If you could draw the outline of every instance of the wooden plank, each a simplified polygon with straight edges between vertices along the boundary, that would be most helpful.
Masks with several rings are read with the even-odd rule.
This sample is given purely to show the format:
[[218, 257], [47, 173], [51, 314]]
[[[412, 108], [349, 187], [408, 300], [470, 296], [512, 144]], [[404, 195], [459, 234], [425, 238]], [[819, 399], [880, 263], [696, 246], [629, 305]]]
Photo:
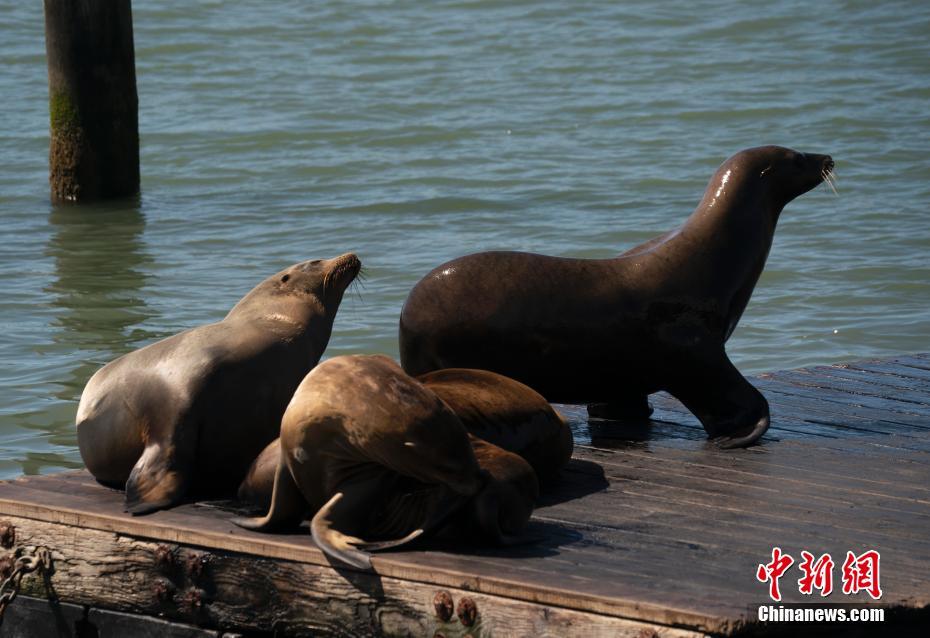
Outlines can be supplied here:
[[[204, 552], [186, 547], [168, 546], [175, 558], [174, 567], [156, 561], [159, 544], [122, 536], [116, 533], [39, 522], [24, 518], [12, 518], [22, 544], [51, 547], [55, 569], [49, 583], [59, 598], [78, 604], [97, 606], [102, 599], [120, 611], [162, 617], [179, 622], [249, 632], [294, 632], [300, 630], [323, 636], [364, 636], [387, 635], [433, 636], [438, 632], [450, 637], [503, 635], [628, 636], [656, 635], [679, 638], [701, 635], [695, 632], [480, 594], [460, 587], [443, 588], [455, 606], [469, 598], [477, 611], [475, 623], [467, 627], [453, 614], [447, 623], [437, 617], [433, 600], [440, 591], [435, 586], [303, 563], [210, 551], [201, 574], [188, 572], [182, 567], [189, 557], [203, 558]], [[37, 574], [24, 578], [24, 594], [45, 598], [50, 590]]]
[[810, 398], [780, 395], [770, 396], [770, 404], [773, 421], [785, 421], [797, 423], [797, 428], [801, 430], [808, 424], [814, 428], [823, 427], [837, 434], [836, 438], [848, 438], [852, 436], [859, 436], [894, 435], [909, 439], [900, 443], [914, 446], [914, 449], [930, 449], [926, 428], [874, 419], [856, 414], [854, 407], [847, 412], [840, 413], [832, 406], [824, 406], [815, 400]]
[[916, 415], [893, 411], [887, 411], [864, 405], [860, 402], [840, 401], [824, 392], [822, 397], [819, 391], [807, 390], [801, 387], [779, 382], [772, 379], [766, 379], [758, 387], [772, 403], [793, 403], [801, 405], [812, 412], [824, 416], [839, 424], [849, 417], [854, 417], [893, 424], [917, 430], [930, 430], [930, 423], [927, 416]]
[[[131, 517], [123, 512], [111, 495], [102, 501], [37, 490], [26, 505], [21, 499], [24, 486], [18, 486], [19, 497], [10, 497], [8, 486], [0, 485], [0, 511], [6, 515], [26, 517], [53, 523], [118, 533], [136, 538], [190, 545], [323, 566], [330, 564], [316, 548], [308, 534], [261, 534], [237, 528], [226, 519], [194, 515], [193, 506], [184, 506], [143, 517]], [[701, 626], [711, 619], [687, 606], [677, 608], [667, 602], [661, 604], [639, 597], [629, 599], [613, 595], [616, 591], [599, 582], [595, 591], [565, 590], [557, 576], [551, 574], [547, 582], [530, 582], [514, 579], [512, 571], [497, 569], [490, 573], [475, 574], [473, 569], [455, 569], [460, 560], [446, 556], [436, 558], [428, 564], [421, 560], [417, 563], [401, 554], [378, 554], [372, 561], [378, 575], [438, 586], [459, 587], [486, 594], [621, 617], [654, 621], [673, 618], [676, 625]]]
[[[741, 525], [753, 522], [768, 539], [811, 537], [815, 538], [842, 539], [900, 548], [917, 557], [930, 558], [930, 544], [920, 537], [920, 531], [909, 532], [894, 523], [840, 520], [837, 514], [840, 510], [807, 513], [800, 505], [790, 508], [778, 503], [779, 510], [757, 508], [761, 511], [749, 512], [747, 505], [723, 499], [716, 495], [663, 484], [653, 485], [638, 482], [622, 489], [628, 507], [621, 509], [613, 498], [595, 513], [590, 513], [585, 521], [622, 530], [635, 523], [635, 511], [650, 512], [671, 508], [689, 512], [716, 521], [728, 521]], [[576, 519], [586, 515], [578, 505], [568, 505], [553, 512], [540, 510], [539, 516], [560, 516], [561, 520], [571, 523], [573, 510]], [[719, 537], [715, 526], [707, 525], [705, 520], [702, 535], [697, 527], [690, 535], [691, 540], [711, 542]], [[614, 519], [613, 511], [622, 511], [625, 519]], [[682, 537], [677, 538], [683, 542], [689, 539]]]
[[[791, 456], [793, 463], [781, 463], [758, 454], [745, 454], [735, 459], [722, 461], [711, 454], [689, 455], [673, 449], [664, 449], [659, 453], [644, 453], [628, 450], [620, 454], [591, 449], [585, 458], [597, 458], [611, 481], [620, 480], [668, 482], [681, 480], [697, 489], [732, 492], [745, 490], [746, 501], [765, 497], [766, 502], [775, 503], [796, 493], [802, 493], [809, 507], [816, 508], [822, 505], [853, 505], [876, 508], [875, 514], [899, 512], [930, 517], [930, 484], [919, 483], [930, 478], [930, 471], [920, 465], [922, 471], [907, 470], [898, 465], [888, 467], [885, 474], [873, 474], [868, 477], [856, 476], [849, 464], [840, 459], [831, 459], [823, 448], [812, 454], [808, 448], [800, 448], [798, 456]], [[819, 461], [817, 468], [804, 465], [813, 457]]]
[[846, 393], [824, 388], [811, 388], [782, 380], [773, 375], [764, 375], [754, 379], [758, 389], [764, 393], [771, 392], [794, 396], [811, 398], [817, 400], [841, 413], [850, 407], [855, 407], [861, 412], [871, 414], [898, 423], [915, 425], [930, 429], [928, 422], [930, 415], [930, 407], [912, 403], [903, 403], [862, 395], [851, 397]]
[[[216, 521], [210, 520], [216, 514], [212, 512], [199, 512], [189, 506], [170, 511], [172, 515], [170, 523], [173, 530], [188, 532], [193, 529], [215, 526]], [[283, 544], [290, 545], [291, 550], [301, 551], [313, 546], [307, 534], [294, 535], [286, 535], [274, 538]], [[487, 572], [476, 571], [477, 564], [473, 557], [466, 557], [468, 573], [473, 574], [476, 580], [484, 581], [493, 577], [501, 571], [501, 564], [491, 565]], [[415, 560], [420, 571], [432, 571], [443, 566], [447, 568], [452, 564], [447, 556], [438, 558], [426, 556]], [[560, 579], [559, 574], [553, 574], [551, 569], [543, 569], [540, 573], [545, 577], [536, 585], [555, 587]], [[92, 511], [98, 508], [91, 498], [86, 501], [80, 500], [81, 510]], [[508, 571], [518, 572], [525, 577], [526, 564], [520, 565], [508, 566]], [[409, 564], [412, 559], [410, 553], [403, 556], [398, 554], [397, 558]], [[603, 580], [593, 583], [594, 593], [603, 587]], [[209, 517], [206, 521], [194, 520], [200, 518], [198, 514]], [[700, 592], [700, 588], [695, 584], [692, 594]], [[43, 499], [47, 502], [55, 500], [55, 496]], [[731, 599], [736, 592], [731, 591], [727, 598]], [[614, 587], [611, 591], [615, 595], [618, 589]], [[131, 519], [133, 522], [146, 519]], [[688, 600], [691, 596], [686, 596], [683, 600]], [[72, 501], [77, 497], [71, 496]]]
[[[877, 534], [844, 533], [821, 516], [784, 522], [764, 516], [747, 517], [743, 511], [722, 507], [708, 513], [706, 503], [688, 507], [680, 499], [663, 493], [625, 492], [626, 500], [611, 499], [609, 507], [600, 507], [593, 513], [573, 504], [557, 510], [542, 510], [537, 515], [538, 520], [561, 524], [583, 531], [583, 537], [577, 542], [564, 546], [562, 553], [582, 551], [591, 546], [611, 549], [637, 548], [632, 564], [668, 560], [672, 567], [665, 572], [664, 581], [678, 579], [678, 570], [673, 567], [693, 550], [712, 550], [714, 560], [741, 561], [747, 574], [752, 575], [756, 562], [763, 562], [773, 546], [791, 542], [812, 551], [841, 543], [848, 549], [868, 545], [881, 549], [890, 549], [900, 568], [924, 579], [928, 555], [915, 555], [907, 542], [897, 538], [883, 538]], [[716, 587], [722, 588], [735, 577], [732, 565], [707, 565], [708, 573], [716, 573]], [[594, 563], [607, 567], [616, 560], [603, 550]]]
[[[652, 549], [658, 550], [659, 555], [664, 555], [669, 553], [665, 547], [653, 547]], [[726, 582], [725, 574], [720, 574], [719, 577], [718, 582]], [[198, 514], [196, 510], [191, 511], [186, 513], [188, 517]], [[202, 513], [202, 515], [208, 515], [212, 516], [216, 512], [208, 510], [206, 513]], [[835, 537], [835, 530], [831, 527], [827, 532]], [[594, 507], [595, 511], [599, 510], [603, 508], [597, 506], [595, 502]], [[644, 575], [640, 572], [634, 572], [635, 575]], [[667, 572], [671, 571], [667, 566], [664, 568]], [[654, 572], [650, 574], [653, 577], [657, 576]], [[723, 458], [728, 458], [724, 453]], [[603, 556], [599, 559], [603, 561]], [[475, 559], [470, 559], [473, 563]], [[760, 552], [756, 552], [757, 556]], [[48, 480], [47, 479], [39, 479], [42, 480]], [[670, 548], [674, 550], [674, 547]], [[474, 567], [474, 564], [471, 565]]]
[[930, 381], [930, 371], [923, 368], [895, 362], [893, 359], [892, 361], [870, 361], [856, 362], [847, 364], [849, 368], [858, 370], [871, 371], [908, 378], [925, 382]]
[[891, 360], [893, 361], [925, 370], [930, 371], [930, 353], [913, 353], [915, 354], [902, 355]]
[[[806, 441], [787, 441], [780, 444], [779, 453], [774, 453], [762, 446], [731, 452], [723, 452], [713, 449], [691, 451], [658, 443], [652, 446], [653, 457], [661, 457], [662, 465], [674, 460], [687, 464], [696, 464], [707, 468], [708, 472], [716, 471], [716, 467], [739, 469], [763, 477], [784, 477], [790, 480], [792, 476], [806, 475], [816, 487], [821, 480], [831, 487], [855, 486], [859, 490], [873, 490], [886, 486], [900, 496], [924, 500], [930, 492], [930, 487], [926, 484], [928, 469], [924, 463], [906, 463], [911, 457], [924, 456], [920, 453], [890, 448], [886, 450], [865, 448], [859, 444], [859, 439], [843, 441], [817, 442], [816, 446]], [[861, 472], [861, 463], [867, 463], [871, 460], [878, 461], [867, 476]], [[628, 456], [639, 456], [642, 452], [630, 449]], [[885, 465], [880, 464], [884, 457]]]
[[863, 385], [863, 390], [870, 385], [876, 396], [885, 396], [890, 393], [906, 392], [916, 400], [925, 403], [930, 400], [930, 383], [900, 376], [856, 369], [847, 365], [840, 365], [836, 366], [821, 366], [800, 370], [796, 372], [810, 375], [814, 377], [827, 377], [855, 381]]
[[849, 401], [854, 403], [864, 397], [871, 402], [879, 402], [890, 409], [897, 407], [905, 411], [912, 410], [918, 410], [922, 413], [930, 409], [930, 397], [925, 393], [918, 391], [911, 391], [900, 388], [881, 387], [854, 379], [802, 370], [798, 371], [781, 371], [771, 374], [771, 378], [806, 387], [834, 391], [850, 395]]

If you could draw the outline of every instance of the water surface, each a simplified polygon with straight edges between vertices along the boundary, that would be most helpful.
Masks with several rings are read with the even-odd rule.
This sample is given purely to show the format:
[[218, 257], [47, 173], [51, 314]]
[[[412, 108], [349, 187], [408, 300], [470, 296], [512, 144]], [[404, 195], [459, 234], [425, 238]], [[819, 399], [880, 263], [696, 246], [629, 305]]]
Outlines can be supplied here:
[[6, 107], [0, 130], [0, 247], [0, 477], [80, 466], [73, 421], [80, 390], [93, 371], [116, 356], [189, 327], [217, 320], [259, 280], [293, 262], [356, 250], [370, 274], [363, 287], [345, 297], [327, 353], [397, 352], [396, 325], [405, 294], [421, 275], [448, 258], [483, 249], [514, 249], [584, 257], [608, 257], [680, 223], [692, 211], [716, 165], [740, 148], [772, 143], [836, 157], [840, 197], [821, 187], [790, 204], [781, 217], [768, 265], [728, 349], [740, 368], [749, 372], [925, 350], [930, 332], [930, 223], [930, 4], [925, 2], [789, 1], [758, 3], [670, 2], [217, 2], [133, 2], [142, 154], [142, 196], [136, 200], [79, 209], [50, 206], [47, 187], [48, 107], [41, 4], [0, 0], [0, 86]]

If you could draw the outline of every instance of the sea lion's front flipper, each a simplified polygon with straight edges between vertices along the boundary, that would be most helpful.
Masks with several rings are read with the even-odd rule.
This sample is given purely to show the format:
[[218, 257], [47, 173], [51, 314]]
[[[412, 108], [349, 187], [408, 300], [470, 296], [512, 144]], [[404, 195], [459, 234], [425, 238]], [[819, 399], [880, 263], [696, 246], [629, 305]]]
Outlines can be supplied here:
[[770, 422], [769, 408], [765, 397], [743, 377], [724, 353], [715, 365], [697, 370], [692, 378], [683, 380], [673, 388], [669, 388], [670, 393], [681, 401], [701, 422], [708, 435], [720, 448], [727, 449], [749, 446], [760, 438], [768, 429]]
[[175, 453], [173, 446], [163, 446], [157, 443], [150, 443], [144, 450], [142, 455], [134, 466], [126, 483], [125, 510], [134, 515], [142, 515], [166, 508], [178, 503], [186, 492], [190, 470], [185, 458]]
[[242, 518], [235, 518], [231, 521], [242, 528], [264, 532], [271, 532], [296, 527], [304, 520], [308, 508], [307, 503], [282, 457], [275, 470], [274, 483], [269, 511], [264, 517]]

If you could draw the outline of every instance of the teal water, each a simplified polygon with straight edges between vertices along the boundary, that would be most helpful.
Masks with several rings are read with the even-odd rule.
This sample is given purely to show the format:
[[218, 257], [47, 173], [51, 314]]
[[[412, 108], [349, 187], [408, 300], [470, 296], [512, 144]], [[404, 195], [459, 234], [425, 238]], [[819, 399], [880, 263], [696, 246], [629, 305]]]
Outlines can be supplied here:
[[790, 204], [782, 216], [768, 265], [728, 349], [739, 367], [751, 372], [929, 349], [930, 321], [930, 4], [922, 1], [873, 3], [861, 1], [734, 3], [710, 2], [277, 2], [134, 2], [143, 186], [140, 200], [82, 209], [50, 206], [47, 185], [48, 107], [41, 3], [0, 0], [0, 89], [4, 106], [0, 131], [0, 477], [81, 466], [72, 422], [83, 384], [97, 368], [120, 354], [192, 326], [217, 320], [260, 279], [295, 261], [357, 251], [370, 277], [344, 300], [327, 353], [397, 352], [396, 325], [407, 290], [429, 269], [454, 256], [485, 249], [514, 249], [573, 256], [608, 257], [680, 223], [694, 207], [717, 164], [740, 148], [771, 143], [835, 156], [840, 195], [821, 187]]

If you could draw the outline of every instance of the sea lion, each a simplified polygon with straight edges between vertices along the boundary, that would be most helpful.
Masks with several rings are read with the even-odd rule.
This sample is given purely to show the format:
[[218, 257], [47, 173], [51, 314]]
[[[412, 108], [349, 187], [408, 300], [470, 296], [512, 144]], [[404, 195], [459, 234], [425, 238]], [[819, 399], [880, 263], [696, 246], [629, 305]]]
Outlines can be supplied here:
[[437, 536], [468, 542], [482, 542], [500, 545], [509, 545], [527, 542], [522, 534], [531, 516], [539, 495], [539, 481], [533, 468], [523, 456], [500, 447], [469, 433], [468, 437], [479, 466], [490, 477], [482, 489], [459, 510], [451, 516], [449, 522], [437, 532]]
[[[551, 483], [571, 457], [574, 440], [569, 426], [541, 395], [522, 383], [489, 371], [466, 369], [445, 369], [422, 375], [416, 379], [437, 395], [452, 409], [470, 435], [499, 448], [518, 455], [527, 461], [537, 476], [540, 483]], [[239, 500], [267, 509], [270, 505], [275, 473], [280, 454], [280, 439], [276, 439], [265, 448], [251, 466], [238, 492]], [[473, 448], [481, 466], [485, 466], [482, 459], [491, 455], [487, 448], [473, 440]]]
[[698, 207], [681, 227], [611, 259], [571, 259], [516, 252], [485, 252], [454, 259], [429, 272], [411, 291], [402, 310], [399, 329], [402, 366], [412, 376], [448, 367], [487, 368], [523, 382], [555, 403], [588, 403], [591, 416], [647, 418], [651, 412], [646, 398], [651, 393], [666, 389], [698, 417], [710, 437], [726, 448], [745, 446], [757, 440], [770, 425], [766, 399], [735, 369], [724, 349], [746, 305], [768, 255], [779, 214], [788, 202], [818, 185], [833, 172], [834, 162], [828, 155], [805, 154], [773, 145], [743, 150], [725, 161], [713, 176]]
[[282, 414], [300, 380], [317, 363], [328, 342], [333, 322], [345, 289], [360, 270], [360, 260], [352, 253], [332, 259], [301, 262], [271, 276], [248, 293], [221, 321], [189, 330], [120, 357], [97, 371], [85, 386], [76, 416], [79, 450], [86, 466], [101, 484], [126, 489], [126, 509], [133, 514], [141, 514], [171, 506], [190, 492], [205, 497], [233, 492], [259, 451], [277, 436]]
[[266, 446], [252, 463], [237, 491], [237, 497], [239, 501], [267, 511], [271, 504], [274, 485], [275, 475], [280, 459], [280, 438], [276, 438]]
[[[273, 531], [297, 525], [308, 512], [313, 513], [310, 529], [316, 544], [328, 555], [357, 568], [370, 568], [370, 551], [401, 545], [423, 534], [441, 529], [459, 511], [471, 509], [470, 519], [485, 537], [505, 541], [524, 525], [535, 500], [533, 471], [523, 459], [479, 441], [481, 458], [490, 459], [487, 471], [480, 467], [467, 432], [458, 418], [438, 396], [404, 373], [396, 362], [383, 355], [338, 356], [317, 366], [300, 383], [282, 419], [279, 457], [270, 509], [265, 517], [234, 520], [241, 527], [261, 531]], [[500, 485], [496, 475], [514, 484]]]
[[559, 413], [537, 392], [521, 382], [487, 370], [448, 368], [420, 375], [416, 378], [438, 396], [455, 412], [470, 434], [507, 451], [518, 454], [530, 464], [542, 484], [550, 483], [557, 478], [561, 469], [571, 459], [573, 440], [571, 429]]

